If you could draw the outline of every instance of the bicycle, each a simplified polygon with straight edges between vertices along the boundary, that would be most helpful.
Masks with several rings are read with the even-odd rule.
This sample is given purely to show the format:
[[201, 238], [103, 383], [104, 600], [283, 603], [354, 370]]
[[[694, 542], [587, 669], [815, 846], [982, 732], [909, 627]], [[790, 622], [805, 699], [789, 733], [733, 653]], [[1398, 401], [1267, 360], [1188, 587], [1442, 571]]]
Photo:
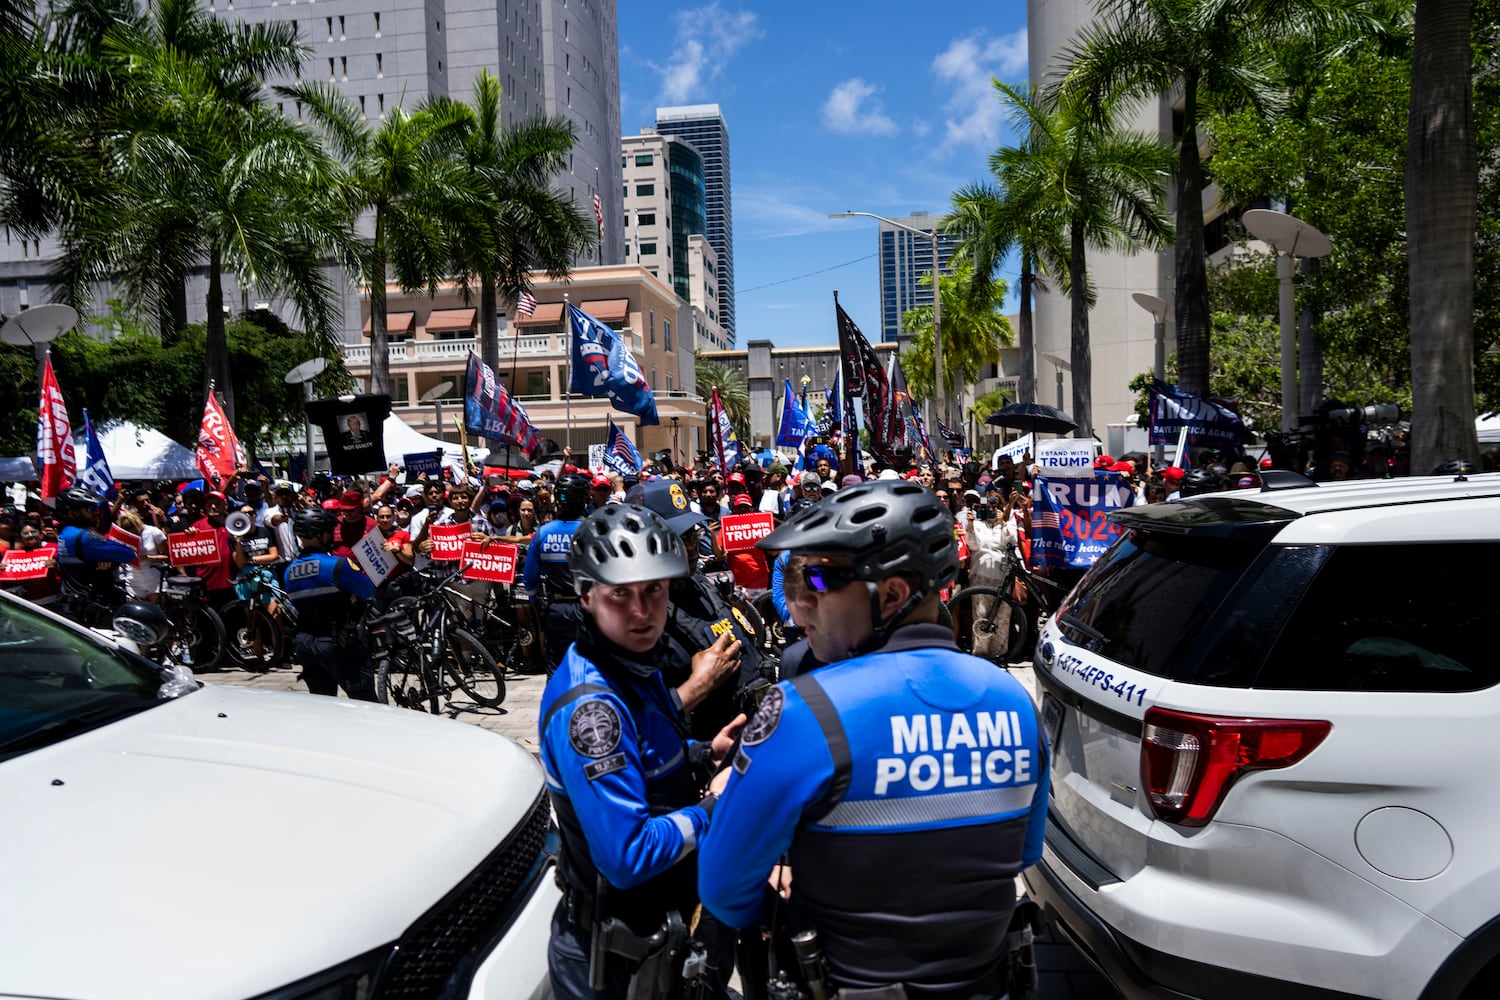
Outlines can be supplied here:
[[[448, 588], [447, 594], [467, 626], [484, 639], [502, 673], [543, 673], [546, 668], [540, 629], [536, 622], [535, 605], [526, 600], [517, 599], [511, 590], [496, 584], [483, 602], [456, 588]], [[468, 607], [458, 607], [459, 602]]]
[[[417, 596], [397, 599], [386, 614], [372, 616], [366, 623], [367, 635], [374, 627], [381, 654], [375, 666], [377, 700], [420, 710], [424, 701], [431, 713], [437, 713], [439, 696], [451, 705], [453, 688], [443, 683], [443, 673], [478, 706], [499, 707], [506, 695], [504, 678], [491, 654], [473, 634], [455, 624], [459, 614], [450, 598], [450, 586], [462, 570], [457, 567], [440, 577], [429, 570], [420, 574], [427, 587]], [[411, 623], [409, 628], [402, 621], [403, 616]]]
[[158, 602], [169, 620], [169, 630], [161, 644], [153, 648], [153, 655], [159, 654], [164, 662], [190, 667], [198, 671], [216, 669], [222, 661], [225, 649], [225, 632], [223, 623], [216, 612], [206, 604], [206, 586], [203, 578], [188, 575], [170, 576], [163, 574], [158, 591]]
[[261, 567], [246, 567], [235, 581], [236, 590], [242, 599], [226, 603], [218, 613], [226, 631], [227, 641], [226, 653], [233, 664], [252, 671], [263, 672], [285, 662], [289, 653], [288, 638], [296, 629], [297, 611], [284, 590], [277, 585], [273, 573]]
[[[1044, 586], [1056, 591], [1063, 590], [1058, 584], [1030, 572], [1017, 554], [1004, 581], [998, 585], [978, 585], [963, 588], [948, 601], [947, 607], [957, 644], [962, 651], [987, 659], [999, 666], [1008, 666], [1024, 660], [1030, 642], [1039, 631], [1041, 617], [1052, 612], [1063, 594], [1058, 593], [1050, 601], [1042, 596]], [[1017, 583], [1025, 597], [1024, 602], [1016, 600]]]

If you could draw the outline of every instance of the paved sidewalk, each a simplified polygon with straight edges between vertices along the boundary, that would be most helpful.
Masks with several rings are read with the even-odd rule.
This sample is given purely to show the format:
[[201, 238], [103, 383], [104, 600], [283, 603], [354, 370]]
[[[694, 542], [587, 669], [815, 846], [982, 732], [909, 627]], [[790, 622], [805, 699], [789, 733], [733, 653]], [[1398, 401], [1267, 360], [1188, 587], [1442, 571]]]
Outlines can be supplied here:
[[[534, 754], [539, 753], [537, 734], [540, 701], [546, 678], [542, 675], [521, 675], [506, 678], [506, 699], [500, 708], [490, 709], [458, 701], [444, 709], [448, 717], [480, 726], [513, 739]], [[1072, 946], [1050, 930], [1048, 936], [1036, 944], [1041, 984], [1038, 1000], [1116, 1000], [1118, 995]], [[296, 670], [279, 669], [263, 674], [228, 669], [203, 673], [200, 678], [208, 682], [270, 690], [306, 692]], [[1032, 669], [1027, 665], [1012, 670], [1035, 698], [1037, 694]]]

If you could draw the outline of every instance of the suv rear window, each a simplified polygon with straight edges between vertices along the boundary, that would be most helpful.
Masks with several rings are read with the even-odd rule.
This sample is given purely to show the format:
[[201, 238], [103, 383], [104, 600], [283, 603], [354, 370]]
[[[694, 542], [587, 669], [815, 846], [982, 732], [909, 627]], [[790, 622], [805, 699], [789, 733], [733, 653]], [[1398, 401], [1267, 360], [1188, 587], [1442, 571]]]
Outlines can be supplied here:
[[1160, 676], [1171, 676], [1179, 663], [1179, 652], [1188, 648], [1266, 545], [1265, 538], [1211, 538], [1188, 534], [1166, 534], [1136, 530], [1124, 536], [1080, 581], [1055, 618], [1068, 640], [1096, 649], [1111, 660]]
[[1496, 654], [1496, 637], [1500, 632], [1500, 603], [1494, 599], [1493, 577], [1500, 554], [1500, 542], [1426, 543], [1335, 547], [1299, 602], [1262, 667], [1256, 687], [1311, 690], [1437, 692], [1479, 690], [1500, 682], [1500, 658]]

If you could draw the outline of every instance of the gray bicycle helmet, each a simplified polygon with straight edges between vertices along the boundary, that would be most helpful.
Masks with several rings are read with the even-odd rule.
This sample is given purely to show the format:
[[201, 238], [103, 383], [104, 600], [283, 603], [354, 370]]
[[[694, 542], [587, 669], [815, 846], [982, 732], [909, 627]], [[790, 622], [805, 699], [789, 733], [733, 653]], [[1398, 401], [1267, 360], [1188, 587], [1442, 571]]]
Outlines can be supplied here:
[[327, 512], [319, 508], [311, 508], [297, 511], [293, 516], [293, 529], [297, 538], [317, 537], [325, 533], [330, 533], [335, 529], [336, 519]]
[[849, 557], [858, 580], [878, 581], [900, 573], [914, 574], [920, 581], [919, 591], [924, 594], [939, 590], [954, 581], [960, 568], [953, 516], [932, 490], [907, 481], [883, 480], [846, 487], [795, 514], [756, 545], [767, 551], [790, 550], [796, 553]]
[[594, 583], [610, 586], [684, 577], [690, 574], [681, 538], [654, 512], [633, 504], [612, 504], [595, 511], [583, 520], [573, 538], [568, 559], [577, 593], [582, 596]]
[[116, 609], [113, 614], [112, 627], [117, 633], [143, 646], [151, 646], [160, 642], [169, 631], [170, 625], [166, 614], [160, 606], [144, 602], [129, 602]]

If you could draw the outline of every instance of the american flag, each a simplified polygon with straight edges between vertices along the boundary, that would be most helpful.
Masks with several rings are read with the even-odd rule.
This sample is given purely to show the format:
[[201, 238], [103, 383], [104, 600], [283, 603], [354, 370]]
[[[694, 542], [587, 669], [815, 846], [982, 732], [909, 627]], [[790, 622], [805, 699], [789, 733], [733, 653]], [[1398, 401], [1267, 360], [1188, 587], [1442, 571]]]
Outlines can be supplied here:
[[516, 303], [516, 310], [519, 315], [530, 317], [534, 314], [537, 303], [534, 297], [528, 292], [523, 291], [518, 299]]
[[1033, 528], [1044, 528], [1054, 530], [1060, 530], [1060, 518], [1058, 512], [1052, 509], [1035, 510], [1032, 517]]
[[604, 220], [602, 210], [602, 203], [599, 195], [596, 192], [593, 196], [593, 207], [598, 227], [601, 240], [604, 238], [605, 231], [604, 226]]
[[622, 475], [638, 475], [643, 467], [643, 459], [628, 437], [610, 420], [605, 462]]

